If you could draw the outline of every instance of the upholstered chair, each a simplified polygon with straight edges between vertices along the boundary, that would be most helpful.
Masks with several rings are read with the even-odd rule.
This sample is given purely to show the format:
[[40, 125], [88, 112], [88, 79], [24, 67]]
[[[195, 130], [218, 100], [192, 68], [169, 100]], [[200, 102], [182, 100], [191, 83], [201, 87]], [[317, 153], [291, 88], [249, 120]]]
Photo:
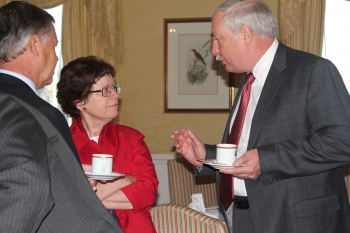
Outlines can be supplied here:
[[172, 160], [168, 160], [167, 165], [168, 168], [169, 186], [170, 203], [179, 205], [184, 206], [188, 206], [191, 202], [191, 195], [193, 194], [202, 193], [204, 204], [205, 207], [214, 206], [218, 206], [217, 188], [215, 175], [205, 176], [194, 176], [194, 166], [183, 157]]
[[225, 221], [217, 219], [210, 217], [188, 207], [174, 204], [163, 204], [152, 207], [150, 210], [153, 222], [158, 233], [205, 233], [227, 233], [229, 232]]

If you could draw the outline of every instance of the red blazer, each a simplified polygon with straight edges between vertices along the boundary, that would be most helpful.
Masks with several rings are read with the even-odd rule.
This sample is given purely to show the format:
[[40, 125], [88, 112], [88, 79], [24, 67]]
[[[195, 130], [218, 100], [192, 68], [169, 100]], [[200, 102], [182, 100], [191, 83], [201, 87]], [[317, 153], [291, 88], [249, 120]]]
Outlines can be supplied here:
[[156, 174], [154, 165], [148, 148], [144, 141], [144, 135], [132, 128], [126, 126], [108, 123], [101, 132], [98, 143], [89, 139], [85, 131], [78, 123], [79, 119], [75, 120], [70, 128], [74, 142], [76, 146], [82, 163], [91, 165], [93, 153], [100, 153], [113, 154], [113, 171], [132, 175], [136, 177], [136, 182], [121, 189], [133, 205], [133, 210], [115, 210], [120, 221], [120, 226], [125, 233], [134, 233], [138, 232], [151, 233], [156, 233], [149, 210], [156, 200], [157, 195], [158, 181]]

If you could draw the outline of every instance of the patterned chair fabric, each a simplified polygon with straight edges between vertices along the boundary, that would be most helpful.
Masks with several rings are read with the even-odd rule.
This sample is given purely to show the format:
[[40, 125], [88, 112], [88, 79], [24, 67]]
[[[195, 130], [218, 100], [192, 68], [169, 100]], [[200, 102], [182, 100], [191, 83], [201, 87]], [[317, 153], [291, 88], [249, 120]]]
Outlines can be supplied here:
[[194, 166], [183, 157], [172, 160], [168, 160], [167, 165], [168, 168], [169, 186], [170, 203], [179, 205], [184, 206], [188, 206], [191, 202], [191, 195], [193, 194], [202, 193], [204, 203], [205, 207], [214, 206], [218, 206], [217, 188], [215, 175], [205, 176], [194, 176]]
[[205, 215], [197, 211], [187, 207], [173, 204], [162, 204], [152, 207], [150, 210], [153, 222], [158, 233], [223, 233], [227, 233], [229, 232], [225, 221], [213, 218]]

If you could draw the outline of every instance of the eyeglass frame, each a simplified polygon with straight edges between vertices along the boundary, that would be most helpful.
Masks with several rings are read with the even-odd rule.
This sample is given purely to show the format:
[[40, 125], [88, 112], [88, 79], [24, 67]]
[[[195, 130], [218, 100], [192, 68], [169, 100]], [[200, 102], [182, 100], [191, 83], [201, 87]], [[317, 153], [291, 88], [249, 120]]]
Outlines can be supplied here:
[[[94, 93], [101, 92], [101, 93], [103, 97], [107, 97], [111, 96], [112, 92], [110, 91], [111, 89], [115, 91], [116, 93], [120, 94], [121, 90], [121, 86], [118, 84], [116, 84], [110, 87], [105, 87], [99, 90], [90, 91], [89, 93]], [[103, 94], [105, 92], [102, 90], [107, 90], [108, 92], [107, 91], [108, 95], [107, 96]]]

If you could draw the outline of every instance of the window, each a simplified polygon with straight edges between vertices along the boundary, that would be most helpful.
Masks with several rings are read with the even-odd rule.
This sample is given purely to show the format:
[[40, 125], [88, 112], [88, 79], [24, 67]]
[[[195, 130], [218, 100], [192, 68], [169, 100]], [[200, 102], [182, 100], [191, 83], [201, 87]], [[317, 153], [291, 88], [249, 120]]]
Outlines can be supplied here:
[[[55, 22], [54, 26], [56, 31], [58, 42], [58, 44], [56, 48], [56, 53], [58, 57], [58, 61], [56, 66], [52, 84], [48, 85], [43, 88], [38, 90], [37, 93], [41, 98], [48, 102], [55, 107], [61, 110], [56, 97], [57, 87], [57, 83], [59, 79], [60, 72], [63, 66], [62, 53], [62, 21], [63, 9], [63, 5], [59, 5], [59, 6], [45, 10], [54, 17], [55, 21]], [[70, 125], [71, 120], [68, 116], [64, 114]]]
[[342, 0], [326, 0], [325, 25], [324, 37], [323, 48], [323, 52], [322, 56], [330, 60], [334, 63], [341, 74], [343, 78], [345, 84], [350, 94], [350, 65], [349, 61], [350, 47], [350, 32], [349, 28], [350, 24], [350, 1]]

